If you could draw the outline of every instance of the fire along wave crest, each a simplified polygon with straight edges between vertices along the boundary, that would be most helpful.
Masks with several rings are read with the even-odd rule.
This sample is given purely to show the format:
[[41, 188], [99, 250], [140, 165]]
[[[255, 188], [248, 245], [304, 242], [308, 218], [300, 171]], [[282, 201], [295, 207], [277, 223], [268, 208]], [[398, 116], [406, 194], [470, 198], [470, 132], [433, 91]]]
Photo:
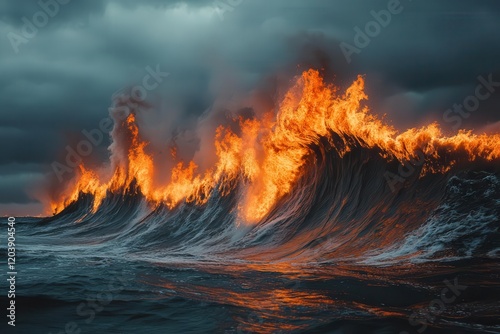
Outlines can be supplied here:
[[[367, 149], [388, 162], [396, 162], [400, 165], [418, 160], [418, 176], [447, 173], [457, 165], [469, 162], [490, 162], [500, 160], [500, 135], [474, 134], [470, 131], [461, 130], [452, 136], [445, 136], [436, 123], [400, 132], [372, 113], [363, 103], [368, 98], [364, 91], [364, 78], [360, 75], [343, 93], [336, 87], [325, 82], [317, 70], [309, 70], [302, 73], [274, 108], [261, 116], [236, 116], [227, 124], [219, 125], [213, 133], [213, 152], [207, 152], [213, 162], [212, 166], [201, 169], [195, 161], [183, 161], [177, 157], [176, 147], [172, 147], [170, 156], [171, 169], [160, 168], [160, 159], [166, 159], [164, 155], [159, 156], [152, 151], [141, 133], [141, 128], [137, 121], [137, 112], [133, 111], [124, 119], [116, 119], [111, 133], [110, 162], [98, 168], [90, 168], [84, 164], [80, 164], [75, 177], [64, 189], [54, 194], [47, 205], [52, 213], [57, 214], [84, 194], [90, 194], [94, 200], [92, 205], [94, 213], [109, 194], [122, 194], [132, 191], [139, 193], [153, 206], [163, 205], [172, 210], [182, 203], [204, 206], [212, 196], [225, 196], [236, 193], [237, 201], [234, 211], [239, 224], [255, 224], [261, 221], [285, 198], [298, 189], [297, 184], [311, 165], [318, 163], [317, 147], [325, 147], [341, 159], [354, 150]], [[394, 183], [402, 179], [397, 173], [385, 173], [387, 188], [394, 188]]]

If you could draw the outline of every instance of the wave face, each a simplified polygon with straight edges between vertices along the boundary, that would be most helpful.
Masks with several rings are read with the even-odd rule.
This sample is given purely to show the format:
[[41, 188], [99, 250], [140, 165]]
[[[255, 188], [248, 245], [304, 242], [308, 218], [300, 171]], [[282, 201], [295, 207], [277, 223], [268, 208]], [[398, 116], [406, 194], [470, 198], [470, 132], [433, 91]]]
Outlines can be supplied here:
[[[62, 210], [53, 224], [69, 219], [98, 232], [114, 228], [125, 245], [137, 243], [172, 256], [177, 254], [258, 259], [265, 261], [287, 258], [298, 262], [345, 261], [372, 263], [409, 260], [420, 261], [496, 255], [498, 216], [498, 168], [500, 160], [500, 135], [477, 135], [464, 131], [449, 137], [443, 136], [437, 124], [400, 133], [373, 115], [361, 102], [368, 97], [364, 94], [364, 81], [361, 76], [342, 94], [339, 89], [324, 83], [318, 71], [310, 70], [303, 73], [286, 93], [273, 113], [236, 113], [225, 123], [216, 127], [212, 151], [205, 146], [204, 158], [211, 157], [212, 165], [201, 171], [195, 158], [188, 163], [176, 158], [177, 146], [171, 146], [170, 169], [164, 167], [141, 133], [135, 110], [122, 120], [116, 118], [112, 138], [110, 163], [96, 171], [81, 164], [75, 180], [52, 201], [54, 211]], [[110, 111], [115, 117], [118, 106]]]
[[421, 174], [423, 167], [413, 166], [414, 172], [404, 179], [398, 174], [399, 162], [387, 160], [379, 155], [379, 150], [357, 147], [341, 157], [324, 138], [322, 145], [310, 148], [316, 153], [308, 157], [308, 169], [297, 181], [292, 192], [281, 199], [265, 218], [253, 225], [243, 224], [239, 215], [240, 193], [238, 189], [246, 186], [242, 180], [229, 195], [215, 191], [203, 205], [185, 202], [172, 209], [164, 205], [151, 205], [135, 183], [120, 195], [109, 192], [94, 213], [92, 195], [84, 194], [57, 215], [40, 221], [48, 229], [63, 230], [69, 235], [90, 236], [113, 235], [108, 242], [135, 249], [143, 249], [169, 257], [188, 258], [192, 260], [227, 260], [278, 261], [283, 259], [299, 263], [349, 262], [371, 264], [452, 260], [476, 257], [497, 257], [500, 249], [498, 226], [500, 219], [500, 180], [495, 163], [482, 164], [467, 163], [443, 174]]
[[[386, 125], [359, 104], [364, 97], [361, 77], [342, 95], [336, 95], [338, 90], [324, 84], [316, 71], [304, 72], [282, 101], [273, 120], [239, 117], [234, 123], [217, 128], [214, 144], [213, 166], [201, 171], [196, 161], [172, 163], [166, 179], [156, 184], [156, 158], [141, 137], [134, 114], [115, 124], [110, 162], [105, 173], [82, 166], [75, 180], [52, 203], [57, 215], [42, 219], [27, 219], [19, 225], [27, 282], [22, 296], [29, 303], [45, 302], [57, 321], [46, 328], [62, 327], [69, 318], [81, 326], [100, 332], [133, 333], [147, 329], [148, 333], [224, 332], [229, 333], [396, 333], [498, 332], [498, 299], [500, 200], [499, 135], [476, 135], [463, 131], [452, 137], [444, 137], [435, 124], [401, 133]], [[61, 312], [61, 307], [85, 302], [81, 296], [109, 290], [105, 282], [117, 271], [127, 283], [97, 315], [90, 323], [82, 312]], [[457, 296], [438, 311], [434, 310], [448, 284], [455, 284]], [[28, 263], [36, 263], [40, 266], [34, 273]], [[55, 283], [48, 278], [63, 276]]]

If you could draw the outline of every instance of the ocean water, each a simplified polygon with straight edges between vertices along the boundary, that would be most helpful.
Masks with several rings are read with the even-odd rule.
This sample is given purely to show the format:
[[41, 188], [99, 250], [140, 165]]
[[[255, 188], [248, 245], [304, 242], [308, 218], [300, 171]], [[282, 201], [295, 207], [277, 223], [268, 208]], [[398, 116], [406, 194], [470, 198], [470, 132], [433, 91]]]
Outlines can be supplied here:
[[[16, 327], [6, 326], [2, 333], [404, 333], [500, 333], [500, 238], [500, 181], [497, 165], [468, 165], [444, 174], [412, 175], [393, 192], [383, 176], [387, 169], [396, 169], [397, 162], [389, 163], [368, 150], [350, 153], [341, 159], [333, 154], [320, 152], [291, 194], [282, 200], [264, 220], [252, 225], [239, 221], [237, 213], [238, 190], [226, 195], [214, 194], [204, 206], [185, 202], [172, 210], [162, 206], [152, 206], [143, 199], [139, 189], [129, 189], [123, 194], [109, 194], [96, 212], [92, 213], [92, 197], [85, 194], [59, 214], [48, 218], [16, 217]], [[2, 293], [2, 305], [8, 305], [7, 295]], [[0, 249], [5, 256], [8, 246], [3, 242]], [[2, 217], [2, 228], [7, 228], [7, 219]]]

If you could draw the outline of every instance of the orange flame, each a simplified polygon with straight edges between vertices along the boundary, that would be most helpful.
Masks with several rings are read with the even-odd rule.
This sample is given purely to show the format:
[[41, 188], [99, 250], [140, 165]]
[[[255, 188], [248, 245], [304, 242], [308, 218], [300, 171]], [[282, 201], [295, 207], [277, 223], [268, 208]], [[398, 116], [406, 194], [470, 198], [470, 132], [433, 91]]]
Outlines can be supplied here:
[[[171, 209], [183, 201], [205, 204], [215, 189], [225, 196], [233, 191], [237, 182], [242, 180], [244, 185], [238, 210], [239, 217], [246, 222], [258, 222], [268, 214], [279, 200], [291, 192], [295, 183], [304, 171], [306, 160], [311, 153], [311, 145], [319, 142], [321, 137], [330, 139], [333, 148], [342, 156], [355, 145], [368, 148], [379, 147], [384, 158], [395, 158], [402, 162], [416, 157], [417, 151], [437, 159], [439, 151], [464, 151], [471, 161], [479, 158], [491, 160], [500, 158], [500, 135], [477, 135], [461, 130], [456, 136], [444, 137], [436, 122], [418, 130], [414, 128], [401, 133], [376, 117], [361, 102], [367, 98], [364, 92], [364, 79], [360, 75], [344, 94], [340, 95], [337, 88], [325, 84], [318, 71], [310, 70], [303, 73], [278, 106], [275, 118], [270, 113], [261, 119], [239, 119], [239, 136], [227, 127], [219, 126], [215, 134], [216, 164], [204, 173], [197, 172], [198, 166], [192, 161], [186, 165], [182, 162], [177, 162], [170, 172], [170, 182], [160, 185], [153, 184], [155, 173], [165, 172], [155, 169], [152, 156], [146, 152], [147, 143], [141, 140], [134, 114], [129, 115], [124, 124], [124, 129], [130, 137], [127, 160], [114, 167], [111, 178], [105, 178], [81, 165], [77, 177], [60, 198], [51, 203], [52, 211], [56, 213], [77, 199], [80, 192], [94, 195], [94, 211], [98, 208], [108, 191], [116, 194], [131, 188], [132, 181], [136, 183], [144, 197], [152, 203], [164, 203]], [[425, 167], [424, 172], [447, 172], [456, 161], [451, 161], [439, 168]], [[175, 147], [171, 158], [176, 160]], [[337, 134], [334, 142], [331, 133]]]

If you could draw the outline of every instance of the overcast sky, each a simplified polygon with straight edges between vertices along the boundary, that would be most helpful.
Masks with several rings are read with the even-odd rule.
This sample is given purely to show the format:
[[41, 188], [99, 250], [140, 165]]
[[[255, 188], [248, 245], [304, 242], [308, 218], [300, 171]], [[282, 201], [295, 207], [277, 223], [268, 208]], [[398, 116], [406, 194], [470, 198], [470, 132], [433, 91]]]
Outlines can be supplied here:
[[[0, 215], [31, 215], [41, 213], [41, 205], [33, 197], [33, 186], [50, 177], [50, 164], [63, 156], [66, 144], [82, 139], [82, 130], [98, 128], [100, 120], [107, 116], [112, 94], [119, 89], [141, 83], [149, 68], [170, 73], [154, 91], [148, 92], [148, 102], [169, 121], [161, 130], [170, 135], [178, 128], [187, 127], [215, 104], [266, 84], [272, 86], [284, 78], [290, 78], [308, 67], [323, 68], [328, 80], [345, 87], [360, 74], [365, 74], [370, 108], [378, 114], [385, 114], [400, 129], [437, 120], [442, 122], [444, 130], [449, 131], [452, 124], [443, 123], [443, 113], [455, 103], [462, 103], [468, 95], [474, 95], [479, 75], [500, 82], [500, 2], [496, 0], [401, 0], [397, 14], [392, 14], [389, 23], [371, 36], [369, 44], [360, 48], [347, 59], [341, 49], [341, 42], [355, 47], [355, 26], [364, 30], [367, 23], [374, 20], [371, 11], [386, 10], [392, 1], [328, 0], [222, 0], [217, 3], [211, 0], [176, 1], [172, 0], [113, 0], [93, 1], [73, 0], [66, 4], [46, 7], [51, 15], [46, 15], [37, 1], [0, 0]], [[486, 126], [494, 127], [500, 120], [500, 86], [460, 126], [479, 130]], [[98, 156], [105, 154], [106, 142], [96, 150]], [[28, 27], [35, 22], [38, 26], [36, 33]]]

